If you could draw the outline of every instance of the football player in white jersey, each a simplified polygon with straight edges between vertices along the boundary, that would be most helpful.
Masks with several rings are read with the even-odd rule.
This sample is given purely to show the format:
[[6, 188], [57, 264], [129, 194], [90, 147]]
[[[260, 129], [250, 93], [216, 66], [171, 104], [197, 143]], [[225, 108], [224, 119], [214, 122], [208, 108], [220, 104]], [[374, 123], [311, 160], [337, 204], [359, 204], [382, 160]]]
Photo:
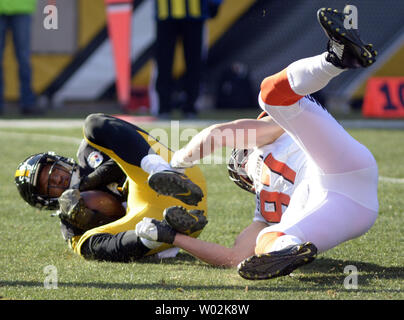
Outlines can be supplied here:
[[[208, 127], [195, 136], [185, 147], [174, 154], [170, 165], [177, 168], [192, 166], [194, 162], [223, 146], [235, 148], [229, 164], [230, 176], [238, 185], [256, 194], [257, 203], [254, 220], [237, 238], [232, 248], [188, 237], [178, 231], [172, 243], [210, 264], [231, 267], [238, 266], [238, 272], [244, 278], [253, 280], [273, 278], [290, 274], [293, 270], [314, 260], [317, 253], [326, 251], [345, 241], [361, 236], [369, 230], [376, 220], [378, 212], [377, 185], [379, 180], [376, 161], [368, 149], [349, 135], [327, 111], [309, 95], [325, 87], [330, 80], [349, 69], [373, 65], [377, 53], [370, 44], [366, 45], [360, 39], [357, 30], [344, 28], [345, 15], [336, 10], [321, 8], [317, 13], [318, 20], [329, 39], [326, 53], [296, 61], [280, 72], [262, 80], [259, 102], [265, 116], [258, 120], [240, 120]], [[136, 225], [138, 234], [151, 240], [164, 239], [163, 234], [167, 232], [167, 226], [149, 219]], [[179, 220], [191, 224], [195, 218], [184, 209], [173, 207], [165, 210], [166, 220], [170, 226]], [[236, 130], [242, 130], [247, 136], [243, 139], [228, 139], [236, 136]], [[254, 128], [254, 141], [248, 140], [248, 132]]]

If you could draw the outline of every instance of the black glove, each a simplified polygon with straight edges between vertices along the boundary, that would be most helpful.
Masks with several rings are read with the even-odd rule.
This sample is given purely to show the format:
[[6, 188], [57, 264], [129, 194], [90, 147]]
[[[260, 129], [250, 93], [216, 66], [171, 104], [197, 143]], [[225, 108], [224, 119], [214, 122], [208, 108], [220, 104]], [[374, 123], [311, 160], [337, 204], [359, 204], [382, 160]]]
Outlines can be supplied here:
[[97, 211], [87, 208], [84, 202], [84, 200], [80, 195], [80, 191], [76, 189], [68, 189], [62, 193], [58, 200], [59, 204], [59, 209], [56, 215], [62, 220], [66, 221], [73, 226], [80, 229], [85, 231], [110, 222], [114, 220], [113, 218], [107, 217], [103, 215]]

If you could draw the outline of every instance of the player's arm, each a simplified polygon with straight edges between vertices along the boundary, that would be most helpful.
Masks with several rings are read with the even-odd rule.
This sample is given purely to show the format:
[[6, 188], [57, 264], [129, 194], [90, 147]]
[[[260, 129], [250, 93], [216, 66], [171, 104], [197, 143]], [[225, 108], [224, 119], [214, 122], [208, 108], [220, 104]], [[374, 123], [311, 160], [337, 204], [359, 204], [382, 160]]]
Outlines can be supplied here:
[[255, 244], [256, 238], [261, 230], [267, 226], [265, 223], [256, 221], [251, 224], [241, 232], [234, 243], [233, 247], [229, 248], [215, 243], [208, 242], [179, 233], [176, 234], [173, 244], [174, 245], [186, 251], [201, 260], [212, 265], [226, 267], [235, 267], [243, 260], [255, 254]]
[[216, 124], [206, 128], [193, 137], [189, 143], [183, 148], [177, 151], [174, 155], [171, 163], [173, 167], [189, 167], [195, 162], [209, 155], [219, 148], [227, 147], [247, 149], [272, 143], [280, 136], [284, 133], [284, 130], [269, 117], [265, 117], [259, 120], [253, 119], [242, 119], [220, 124]]
[[125, 180], [126, 175], [119, 166], [113, 159], [109, 159], [103, 163], [92, 172], [86, 176], [82, 177], [80, 183], [79, 187], [80, 191], [91, 190], [95, 190], [106, 186], [111, 183]]

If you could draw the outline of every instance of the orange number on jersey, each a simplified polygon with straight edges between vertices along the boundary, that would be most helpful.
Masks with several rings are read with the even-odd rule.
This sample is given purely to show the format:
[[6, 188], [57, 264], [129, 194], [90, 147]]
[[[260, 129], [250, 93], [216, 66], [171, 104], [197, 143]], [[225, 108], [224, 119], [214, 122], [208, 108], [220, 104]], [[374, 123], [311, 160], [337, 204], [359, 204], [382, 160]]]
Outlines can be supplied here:
[[[280, 222], [282, 215], [282, 206], [289, 206], [290, 198], [288, 194], [277, 192], [270, 192], [265, 190], [261, 190], [260, 195], [260, 206], [261, 214], [267, 221], [272, 223], [276, 223]], [[273, 172], [280, 175], [286, 180], [293, 184], [297, 173], [284, 163], [277, 160], [270, 154], [264, 159], [264, 165], [262, 169], [261, 179], [261, 183], [267, 186], [271, 185], [270, 184], [270, 176], [271, 172]], [[274, 210], [266, 210], [266, 204], [272, 204]]]
[[[270, 192], [263, 189], [260, 193], [260, 210], [261, 214], [267, 221], [272, 223], [276, 223], [280, 222], [282, 215], [282, 205], [287, 207], [290, 201], [290, 197], [286, 194], [278, 192]], [[266, 204], [273, 204], [273, 210], [266, 210]]]
[[282, 162], [277, 160], [273, 157], [271, 153], [265, 158], [264, 162], [265, 166], [263, 168], [261, 178], [261, 182], [266, 185], [270, 185], [270, 181], [269, 176], [271, 171], [283, 177], [288, 181], [293, 184], [295, 180], [296, 174], [297, 173], [293, 170], [286, 164]]

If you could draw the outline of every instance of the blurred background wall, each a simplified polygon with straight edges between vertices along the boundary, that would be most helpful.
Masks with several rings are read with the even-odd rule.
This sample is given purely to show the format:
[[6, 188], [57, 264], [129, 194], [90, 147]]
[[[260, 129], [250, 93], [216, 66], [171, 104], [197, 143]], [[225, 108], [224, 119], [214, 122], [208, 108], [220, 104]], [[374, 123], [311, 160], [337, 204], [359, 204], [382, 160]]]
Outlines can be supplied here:
[[[244, 91], [251, 91], [253, 98], [247, 96], [245, 101], [252, 101], [251, 107], [256, 108], [256, 95], [263, 78], [282, 69], [294, 60], [323, 52], [326, 47], [326, 37], [316, 21], [316, 10], [321, 7], [332, 7], [341, 10], [347, 4], [347, 0], [312, 0], [308, 1], [294, 0], [225, 0], [217, 17], [208, 22], [208, 33], [209, 53], [206, 63], [200, 108], [231, 108], [231, 102], [220, 102], [218, 97], [225, 88], [226, 75], [231, 70], [246, 77], [245, 85], [252, 85]], [[52, 0], [58, 8], [58, 30], [46, 30], [43, 26], [44, 15], [43, 10], [50, 0], [39, 0], [32, 31], [32, 46], [33, 85], [36, 93], [47, 101], [51, 107], [63, 105], [65, 101], [94, 101], [115, 98], [115, 73], [111, 45], [108, 37], [104, 0]], [[374, 44], [379, 53], [378, 61], [373, 67], [344, 74], [331, 82], [317, 97], [331, 109], [338, 108], [345, 111], [351, 108], [360, 108], [364, 96], [366, 81], [372, 76], [404, 76], [404, 0], [352, 0], [348, 2], [358, 8], [359, 28], [363, 39]], [[132, 85], [136, 88], [148, 88], [153, 70], [153, 49], [155, 33], [153, 0], [135, 0], [132, 21], [131, 58]], [[18, 97], [17, 65], [14, 57], [11, 40], [8, 36], [4, 59], [5, 87], [5, 99], [14, 102]], [[183, 57], [178, 49], [174, 70], [175, 75], [180, 79], [184, 68]]]

